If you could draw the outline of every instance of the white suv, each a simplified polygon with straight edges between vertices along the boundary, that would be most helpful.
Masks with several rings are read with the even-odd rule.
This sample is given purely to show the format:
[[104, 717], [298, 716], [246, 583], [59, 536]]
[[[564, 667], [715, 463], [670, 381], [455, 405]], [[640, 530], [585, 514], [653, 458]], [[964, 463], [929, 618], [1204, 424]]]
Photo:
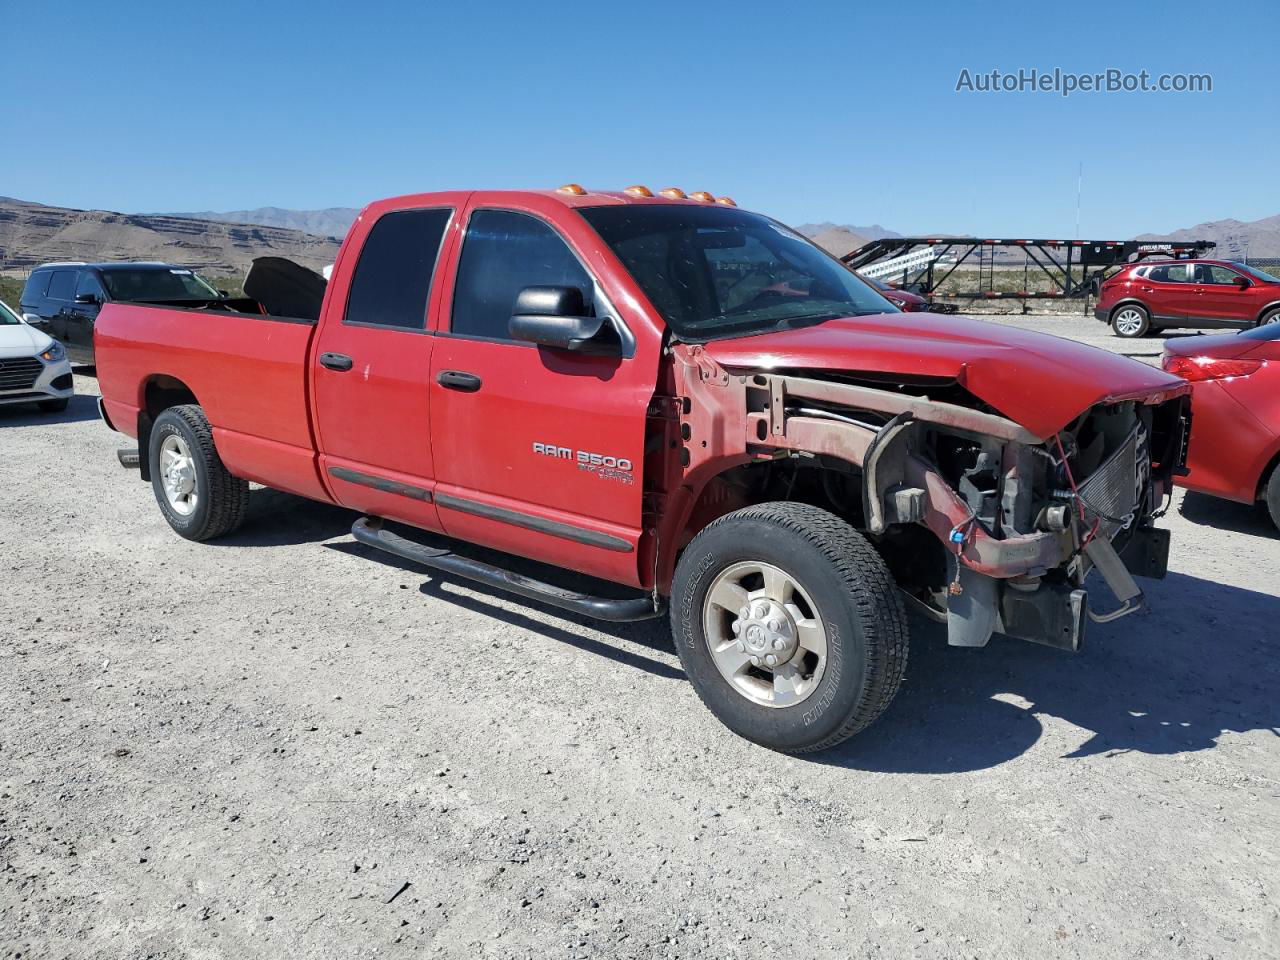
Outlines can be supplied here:
[[62, 344], [26, 323], [11, 309], [0, 300], [0, 405], [35, 402], [43, 412], [59, 412], [65, 410], [74, 392], [71, 366]]

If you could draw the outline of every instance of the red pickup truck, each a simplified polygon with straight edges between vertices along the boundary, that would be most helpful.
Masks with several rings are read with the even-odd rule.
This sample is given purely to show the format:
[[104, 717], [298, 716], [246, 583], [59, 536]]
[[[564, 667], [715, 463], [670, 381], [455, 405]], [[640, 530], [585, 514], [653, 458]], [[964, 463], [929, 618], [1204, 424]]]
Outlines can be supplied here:
[[[1169, 540], [1151, 524], [1185, 459], [1188, 384], [1138, 362], [1065, 340], [954, 316], [900, 313], [844, 266], [786, 226], [706, 194], [586, 191], [573, 185], [553, 191], [431, 193], [376, 202], [363, 211], [341, 247], [328, 287], [314, 274], [291, 286], [287, 264], [245, 287], [258, 312], [194, 310], [120, 303], [104, 305], [95, 333], [104, 420], [139, 441], [134, 459], [171, 527], [193, 541], [226, 535], [243, 521], [251, 482], [357, 510], [356, 539], [420, 564], [576, 612], [622, 621], [669, 615], [683, 667], [700, 698], [734, 732], [778, 750], [799, 753], [828, 747], [869, 725], [893, 698], [905, 671], [908, 636], [905, 602], [945, 623], [950, 644], [982, 647], [994, 631], [1074, 651], [1088, 619], [1107, 620], [1142, 606], [1134, 575], [1163, 576]], [[612, 583], [577, 589], [414, 540], [416, 527]], [[1105, 615], [1090, 611], [1083, 585], [1096, 567], [1118, 600]]]

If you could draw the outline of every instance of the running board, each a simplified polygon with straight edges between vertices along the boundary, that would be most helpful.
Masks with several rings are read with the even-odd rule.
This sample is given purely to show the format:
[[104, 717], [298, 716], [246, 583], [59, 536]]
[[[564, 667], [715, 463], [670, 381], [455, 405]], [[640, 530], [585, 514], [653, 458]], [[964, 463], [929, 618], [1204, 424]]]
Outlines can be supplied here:
[[379, 519], [364, 516], [352, 526], [352, 534], [357, 541], [413, 562], [572, 612], [607, 621], [628, 622], [657, 618], [663, 615], [664, 609], [648, 595], [627, 599], [613, 599], [578, 593], [533, 579], [499, 567], [460, 556], [446, 549], [433, 548], [418, 544], [383, 528]]

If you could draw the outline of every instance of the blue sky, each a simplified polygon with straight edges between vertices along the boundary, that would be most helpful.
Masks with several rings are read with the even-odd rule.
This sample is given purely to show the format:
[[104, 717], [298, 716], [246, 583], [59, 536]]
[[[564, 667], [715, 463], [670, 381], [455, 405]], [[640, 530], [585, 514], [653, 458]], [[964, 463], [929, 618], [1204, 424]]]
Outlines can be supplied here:
[[[711, 190], [788, 222], [878, 223], [905, 233], [945, 231], [986, 235], [1073, 236], [1075, 229], [1077, 168], [1084, 162], [1081, 236], [1106, 239], [1226, 217], [1250, 220], [1280, 213], [1280, 176], [1274, 164], [1280, 125], [1280, 85], [1273, 79], [1280, 11], [1274, 4], [954, 3], [681, 3], [327, 2], [116, 3], [0, 0], [6, 38], [9, 148], [0, 164], [0, 194], [59, 205], [132, 211], [357, 206], [377, 197], [432, 189], [544, 187], [571, 181], [608, 189], [637, 183]], [[959, 71], [1054, 69], [1082, 73], [1105, 70], [1212, 74], [1213, 93], [956, 93]]]

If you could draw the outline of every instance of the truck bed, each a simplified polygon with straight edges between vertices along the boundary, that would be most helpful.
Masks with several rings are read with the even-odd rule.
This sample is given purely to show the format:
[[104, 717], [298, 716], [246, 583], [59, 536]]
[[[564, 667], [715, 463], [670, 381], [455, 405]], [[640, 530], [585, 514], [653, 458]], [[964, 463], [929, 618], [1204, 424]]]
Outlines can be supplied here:
[[317, 475], [315, 447], [306, 390], [306, 363], [315, 324], [311, 321], [254, 314], [129, 304], [107, 304], [95, 324], [99, 379], [106, 413], [118, 430], [138, 438], [140, 417], [162, 408], [165, 391], [188, 391], [205, 409], [212, 424], [219, 454], [232, 474], [316, 499], [330, 499]]

